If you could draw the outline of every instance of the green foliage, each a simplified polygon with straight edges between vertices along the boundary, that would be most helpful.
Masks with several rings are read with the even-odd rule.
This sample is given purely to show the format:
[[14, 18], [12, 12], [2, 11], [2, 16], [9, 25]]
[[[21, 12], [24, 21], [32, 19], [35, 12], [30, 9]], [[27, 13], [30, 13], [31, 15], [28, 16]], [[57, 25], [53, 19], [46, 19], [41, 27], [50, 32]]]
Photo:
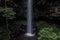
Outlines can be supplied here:
[[[5, 7], [0, 7], [0, 13], [3, 12], [3, 15], [1, 15], [7, 19], [6, 22], [8, 23], [4, 25], [1, 27], [0, 25], [0, 40], [9, 40], [10, 36], [10, 32], [9, 34], [10, 31], [11, 25], [9, 29], [8, 18], [9, 19], [14, 19], [15, 18], [15, 14], [17, 14], [12, 10], [14, 9], [6, 7], [4, 8]], [[14, 28], [15, 30], [15, 27]], [[9, 30], [9, 33], [8, 31]]]
[[[49, 40], [53, 39], [51, 40], [57, 40], [57, 34], [53, 32], [53, 28], [44, 28], [40, 30], [39, 33], [39, 38], [37, 39], [41, 40], [44, 39], [42, 40], [47, 40], [48, 39]], [[45, 39], [45, 38], [46, 38], [47, 39]]]
[[[39, 29], [39, 34], [38, 32], [39, 35], [38, 40], [55, 40], [59, 39], [60, 40], [60, 28], [56, 28], [58, 27], [58, 25], [53, 24], [51, 25], [45, 23], [47, 22], [39, 22], [38, 21], [37, 26]], [[59, 26], [59, 27], [60, 27], [60, 26]]]
[[3, 15], [3, 17], [8, 17], [6, 18], [11, 19], [15, 18], [15, 14], [16, 14], [13, 10], [12, 8], [6, 8], [8, 7], [5, 8], [1, 7], [0, 9], [0, 13], [1, 12], [5, 13]]

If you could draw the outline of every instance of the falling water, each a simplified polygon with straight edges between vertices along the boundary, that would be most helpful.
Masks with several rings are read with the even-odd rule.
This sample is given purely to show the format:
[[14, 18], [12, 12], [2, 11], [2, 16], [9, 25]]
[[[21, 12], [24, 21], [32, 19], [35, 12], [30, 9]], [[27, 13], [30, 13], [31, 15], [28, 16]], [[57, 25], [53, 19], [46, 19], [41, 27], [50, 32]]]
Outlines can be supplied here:
[[33, 36], [32, 31], [32, 26], [33, 28], [32, 21], [32, 11], [33, 9], [32, 4], [32, 0], [28, 0], [27, 3], [27, 31], [26, 35], [29, 36]]
[[32, 4], [31, 0], [28, 0], [27, 11], [28, 16], [27, 17], [28, 24], [27, 25], [27, 31], [28, 33], [32, 33]]

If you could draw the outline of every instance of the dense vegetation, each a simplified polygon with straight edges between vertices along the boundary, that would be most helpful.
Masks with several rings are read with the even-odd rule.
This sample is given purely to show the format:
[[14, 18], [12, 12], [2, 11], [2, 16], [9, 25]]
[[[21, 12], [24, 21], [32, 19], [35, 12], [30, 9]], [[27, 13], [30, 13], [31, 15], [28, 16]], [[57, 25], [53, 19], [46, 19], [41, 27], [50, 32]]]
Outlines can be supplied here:
[[[26, 31], [26, 23], [27, 25], [26, 21], [27, 23], [26, 16], [26, 11], [27, 13], [26, 8], [27, 0], [0, 0], [0, 40], [18, 40], [21, 38], [18, 38], [22, 35], [20, 34], [24, 34]], [[39, 32], [38, 33], [38, 40], [60, 40], [60, 0], [33, 0], [33, 17], [34, 21], [33, 19], [34, 23], [33, 21], [34, 25], [32, 25], [37, 27]], [[35, 24], [36, 24], [36, 25], [35, 26]], [[22, 28], [22, 29], [21, 30], [21, 28]], [[36, 31], [35, 30], [35, 32], [36, 32]]]

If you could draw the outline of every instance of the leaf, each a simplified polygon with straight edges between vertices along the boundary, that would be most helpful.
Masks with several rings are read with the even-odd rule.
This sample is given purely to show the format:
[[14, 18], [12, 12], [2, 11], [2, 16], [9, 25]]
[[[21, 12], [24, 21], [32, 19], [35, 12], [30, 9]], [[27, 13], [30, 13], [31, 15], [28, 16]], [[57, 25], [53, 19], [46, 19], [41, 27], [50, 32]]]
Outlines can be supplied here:
[[0, 10], [0, 12], [3, 12], [4, 13], [3, 17], [7, 17], [8, 19], [12, 19], [16, 18], [15, 15], [16, 13], [12, 10], [14, 9], [10, 8], [5, 7], [7, 8], [1, 7]]

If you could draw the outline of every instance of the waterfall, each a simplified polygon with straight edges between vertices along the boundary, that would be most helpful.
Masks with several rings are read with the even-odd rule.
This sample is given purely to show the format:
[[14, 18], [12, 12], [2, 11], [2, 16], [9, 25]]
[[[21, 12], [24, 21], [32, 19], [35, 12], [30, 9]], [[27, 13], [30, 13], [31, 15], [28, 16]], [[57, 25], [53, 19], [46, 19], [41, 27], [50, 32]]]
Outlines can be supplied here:
[[32, 26], [33, 21], [32, 23], [32, 19], [33, 7], [32, 8], [33, 1], [31, 0], [27, 0], [27, 31], [26, 35], [28, 36], [32, 36], [35, 35], [31, 33], [33, 33], [32, 30], [33, 24]]

